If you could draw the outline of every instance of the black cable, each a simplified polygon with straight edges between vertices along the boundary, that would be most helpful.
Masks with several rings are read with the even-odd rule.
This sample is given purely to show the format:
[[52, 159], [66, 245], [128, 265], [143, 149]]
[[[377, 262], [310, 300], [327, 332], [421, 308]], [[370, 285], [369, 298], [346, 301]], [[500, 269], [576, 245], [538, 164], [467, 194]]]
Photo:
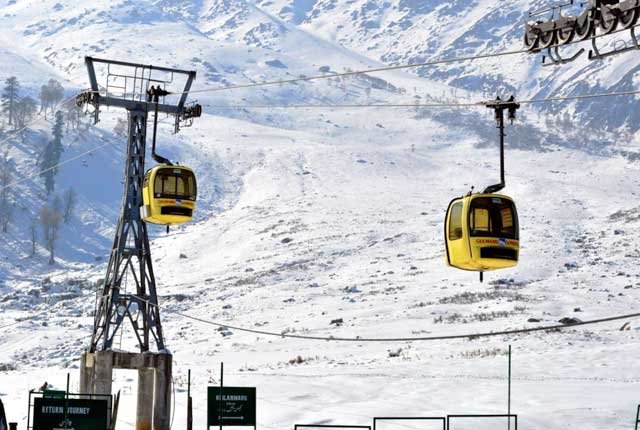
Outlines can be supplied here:
[[[307, 340], [346, 342], [379, 342], [383, 343], [394, 342], [431, 341], [465, 339], [474, 339], [486, 337], [491, 337], [520, 334], [525, 334], [542, 331], [560, 330], [582, 326], [592, 325], [615, 321], [640, 317], [640, 313], [635, 313], [608, 317], [582, 321], [570, 324], [559, 324], [519, 329], [505, 330], [490, 332], [471, 333], [454, 335], [440, 335], [434, 336], [412, 337], [373, 338], [357, 337], [312, 336], [278, 333], [235, 326], [208, 320], [183, 313], [174, 311], [152, 303], [148, 300], [140, 299], [150, 305], [155, 306], [168, 313], [176, 315], [202, 323], [219, 327], [232, 329], [238, 331], [268, 336]], [[26, 319], [1, 327], [0, 329], [11, 326], [30, 320]]]
[[446, 335], [419, 337], [372, 338], [354, 337], [334, 337], [310, 336], [278, 333], [252, 329], [220, 323], [182, 313], [164, 309], [167, 312], [189, 319], [207, 324], [255, 334], [285, 338], [309, 340], [334, 341], [343, 342], [401, 342], [424, 341], [453, 340], [458, 339], [473, 339], [485, 337], [493, 337], [507, 335], [524, 334], [541, 331], [560, 330], [580, 326], [591, 325], [620, 320], [640, 317], [640, 313], [621, 315], [578, 322], [571, 324], [559, 324], [521, 329], [505, 330], [494, 332], [487, 332], [453, 335]]
[[[313, 104], [309, 105], [299, 104], [273, 104], [251, 105], [204, 105], [207, 107], [217, 109], [252, 109], [256, 108], [260, 109], [265, 108], [320, 108], [324, 109], [343, 108], [444, 108], [477, 107], [486, 107], [487, 103], [491, 103], [495, 105], [510, 104], [507, 100], [501, 102], [497, 101], [486, 101], [463, 103], [438, 103], [418, 104], [414, 103], [376, 104]], [[539, 99], [535, 99], [515, 100], [521, 104], [528, 104], [586, 99], [595, 98], [634, 95], [640, 94], [640, 90], [634, 90], [632, 91], [606, 93], [584, 94], [569, 96], [564, 96], [550, 97]]]
[[[216, 88], [206, 88], [190, 91], [187, 93], [198, 93], [211, 92], [269, 86], [311, 81], [331, 78], [352, 76], [387, 71], [399, 70], [459, 62], [521, 54], [530, 52], [527, 48], [513, 51], [506, 51], [495, 53], [482, 54], [434, 60], [418, 63], [389, 66], [339, 73], [319, 75], [273, 81], [269, 81]], [[184, 93], [171, 93], [174, 95], [180, 95]]]
[[[507, 51], [449, 58], [444, 58], [417, 63], [393, 66], [389, 66], [339, 73], [328, 74], [272, 81], [267, 81], [213, 88], [205, 88], [181, 92], [171, 93], [171, 95], [177, 95], [224, 91], [286, 84], [301, 82], [305, 82], [317, 80], [351, 76], [388, 71], [400, 70], [414, 68], [439, 65], [460, 62], [522, 54], [540, 54], [542, 50], [535, 51], [528, 49], [521, 49], [519, 50]], [[628, 28], [622, 28], [607, 34], [596, 34], [583, 40], [577, 40], [561, 45], [561, 47], [569, 46], [612, 35], [621, 32], [631, 30]]]
[[[465, 56], [434, 60], [418, 63], [389, 66], [340, 73], [336, 73], [272, 81], [266, 81], [247, 84], [233, 85], [222, 87], [197, 89], [186, 92], [169, 92], [168, 95], [176, 96], [186, 94], [191, 94], [222, 91], [278, 85], [326, 79], [359, 75], [372, 73], [438, 65], [451, 63], [506, 56], [532, 52], [524, 48], [519, 50]], [[122, 97], [134, 97], [139, 95], [136, 93], [123, 93]], [[100, 94], [100, 91], [87, 91], [83, 93], [95, 93]], [[143, 103], [151, 104], [152, 102], [140, 101]]]

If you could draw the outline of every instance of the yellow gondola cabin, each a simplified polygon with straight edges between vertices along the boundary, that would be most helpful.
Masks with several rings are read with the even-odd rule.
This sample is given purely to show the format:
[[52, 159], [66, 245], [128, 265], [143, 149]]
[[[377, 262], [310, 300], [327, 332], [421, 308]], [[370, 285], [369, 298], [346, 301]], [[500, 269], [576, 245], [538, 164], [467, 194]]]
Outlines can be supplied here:
[[145, 175], [143, 183], [143, 206], [141, 210], [141, 216], [145, 222], [164, 225], [175, 225], [184, 223], [192, 219], [196, 204], [197, 191], [195, 174], [192, 169], [182, 166], [156, 166], [148, 171]]
[[512, 199], [504, 195], [483, 193], [469, 195], [453, 200], [448, 207], [445, 224], [446, 256], [448, 265], [461, 269], [481, 272], [511, 267], [517, 265], [519, 253], [519, 231], [517, 211]]

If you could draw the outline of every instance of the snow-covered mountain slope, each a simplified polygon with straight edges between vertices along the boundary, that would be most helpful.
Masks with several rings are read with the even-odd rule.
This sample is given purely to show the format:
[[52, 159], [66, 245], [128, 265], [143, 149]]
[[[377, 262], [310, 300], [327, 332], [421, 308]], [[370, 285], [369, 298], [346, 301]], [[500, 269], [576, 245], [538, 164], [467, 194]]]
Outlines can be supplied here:
[[[198, 399], [217, 363], [224, 360], [232, 383], [257, 384], [261, 392], [260, 422], [270, 428], [288, 427], [291, 423], [326, 419], [362, 423], [372, 414], [438, 414], [444, 412], [503, 412], [506, 343], [515, 347], [514, 409], [520, 414], [523, 428], [537, 428], [574, 419], [583, 428], [626, 428], [634, 403], [637, 367], [631, 358], [638, 347], [637, 330], [618, 332], [622, 322], [559, 333], [444, 343], [337, 344], [273, 339], [230, 330], [222, 331], [174, 315], [177, 311], [225, 323], [282, 332], [340, 336], [412, 336], [532, 326], [529, 317], [547, 324], [566, 316], [590, 318], [633, 311], [637, 293], [637, 206], [629, 191], [637, 188], [637, 167], [623, 158], [606, 158], [565, 150], [530, 156], [529, 152], [511, 151], [507, 188], [519, 204], [522, 227], [522, 261], [517, 269], [487, 275], [490, 284], [480, 285], [474, 275], [445, 268], [441, 240], [443, 210], [450, 197], [487, 182], [486, 172], [495, 172], [495, 151], [474, 149], [475, 136], [461, 131], [443, 137], [435, 124], [400, 112], [393, 118], [357, 111], [322, 115], [337, 126], [329, 133], [321, 129], [293, 132], [208, 116], [180, 136], [191, 149], [202, 148], [217, 157], [228, 178], [237, 178], [237, 187], [228, 186], [228, 210], [166, 235], [155, 229], [154, 256], [169, 347], [176, 354], [177, 380], [183, 384], [186, 368], [194, 368]], [[60, 387], [66, 371], [77, 373], [75, 358], [85, 345], [91, 328], [93, 299], [78, 295], [91, 292], [92, 285], [70, 285], [67, 274], [59, 274], [33, 292], [4, 286], [12, 298], [3, 304], [4, 322], [37, 313], [29, 322], [4, 330], [1, 361], [18, 367], [3, 376], [8, 403], [22, 414], [25, 391], [45, 379]], [[126, 396], [134, 396], [135, 384], [125, 372], [119, 379]], [[59, 376], [49, 376], [37, 370], [43, 361], [61, 370]], [[177, 391], [178, 421], [184, 412], [184, 393]], [[101, 271], [97, 269], [77, 275], [97, 279]], [[204, 404], [199, 401], [196, 419], [204, 420]], [[133, 422], [131, 409], [127, 407], [121, 417]], [[339, 328], [328, 323], [339, 317], [345, 321]], [[288, 364], [300, 355], [302, 364]], [[399, 358], [388, 355], [402, 348]]]
[[[6, 38], [27, 46], [30, 53], [80, 82], [84, 82], [83, 54], [133, 60], [139, 59], [201, 70], [201, 85], [219, 85], [314, 74], [320, 70], [333, 71], [367, 67], [381, 62], [389, 64], [413, 63], [441, 57], [454, 57], [522, 49], [522, 25], [528, 11], [543, 6], [543, 1], [520, 0], [506, 3], [493, 0], [459, 1], [358, 0], [341, 3], [331, 0], [192, 1], [164, 0], [95, 2], [90, 5], [77, 1], [24, 1], [5, 4], [3, 19], [14, 32]], [[635, 88], [638, 56], [632, 52], [600, 61], [588, 61], [584, 55], [576, 62], [560, 67], [541, 67], [539, 56], [525, 54], [417, 69], [418, 75], [432, 79], [417, 81], [405, 87], [409, 96], [440, 96], [444, 91], [450, 101], [471, 96], [476, 100], [514, 93], [521, 98], [582, 94], [592, 92], [623, 91]], [[548, 115], [557, 116], [568, 113], [583, 126], [596, 130], [637, 130], [638, 119], [633, 97], [621, 97], [613, 100], [587, 100], [539, 107]], [[244, 97], [254, 102], [333, 100], [362, 96], [361, 92], [327, 91], [327, 85], [320, 83], [201, 96], [208, 101], [236, 101]], [[621, 47], [625, 34], [616, 34], [602, 43]], [[384, 73], [376, 76], [389, 80], [394, 74]], [[131, 44], [132, 39], [141, 41], [139, 48]], [[433, 87], [434, 82], [445, 83], [446, 87]]]
[[[224, 323], [279, 332], [333, 336], [386, 337], [478, 332], [554, 323], [564, 317], [592, 318], [633, 312], [638, 295], [638, 167], [634, 157], [640, 140], [618, 128], [626, 122], [633, 133], [636, 113], [624, 99], [562, 105], [560, 114], [525, 106], [517, 123], [508, 129], [507, 190], [517, 201], [522, 229], [522, 259], [518, 268], [487, 274], [487, 284], [479, 284], [475, 275], [445, 267], [441, 223], [450, 198], [496, 181], [498, 158], [492, 113], [485, 110], [336, 109], [234, 110], [208, 107], [222, 104], [383, 102], [462, 98], [475, 101], [516, 87], [520, 97], [625, 88], [632, 85], [636, 56], [628, 54], [601, 63], [579, 63], [556, 69], [541, 68], [533, 57], [516, 62], [487, 60], [446, 68], [378, 74], [372, 91], [372, 77], [197, 94], [207, 113], [175, 137], [168, 122], [160, 127], [161, 151], [197, 169], [200, 195], [196, 221], [167, 233], [153, 226], [153, 255], [167, 340], [176, 360], [176, 427], [184, 423], [186, 369], [194, 369], [197, 423], [205, 420], [205, 386], [215, 382], [218, 362], [225, 361], [226, 383], [258, 386], [260, 428], [289, 428], [295, 422], [369, 423], [373, 415], [440, 415], [444, 413], [506, 412], [506, 345], [514, 345], [514, 411], [520, 414], [520, 428], [631, 429], [638, 381], [638, 323], [632, 320], [629, 331], [618, 331], [625, 321], [552, 333], [435, 343], [350, 343], [295, 341], [222, 330], [177, 316], [178, 312]], [[54, 76], [72, 92], [87, 86], [82, 57], [89, 55], [198, 70], [197, 88], [279, 79], [450, 55], [519, 48], [518, 24], [529, 2], [460, 2], [295, 0], [98, 2], [0, 1], [2, 48], [10, 61], [0, 63], [0, 76], [19, 75], [26, 92], [36, 95], [41, 83]], [[63, 228], [57, 265], [49, 268], [41, 244], [37, 258], [29, 258], [28, 223], [42, 202], [42, 179], [29, 177], [52, 124], [42, 119], [30, 129], [25, 141], [10, 139], [10, 151], [24, 208], [0, 247], [0, 327], [25, 318], [23, 323], [0, 329], [0, 393], [11, 418], [26, 426], [26, 393], [46, 381], [62, 388], [68, 371], [77, 379], [77, 359], [90, 337], [96, 283], [103, 276], [120, 199], [123, 140], [111, 131], [122, 112], [111, 109], [94, 129], [66, 135], [58, 189], [77, 188], [80, 202], [74, 222]], [[121, 372], [116, 383], [125, 397], [120, 417], [126, 425], [134, 420], [135, 375]], [[120, 348], [132, 348], [131, 331], [125, 331]], [[490, 422], [461, 428], [494, 428], [498, 423]], [[575, 127], [584, 119], [591, 120], [591, 127]]]

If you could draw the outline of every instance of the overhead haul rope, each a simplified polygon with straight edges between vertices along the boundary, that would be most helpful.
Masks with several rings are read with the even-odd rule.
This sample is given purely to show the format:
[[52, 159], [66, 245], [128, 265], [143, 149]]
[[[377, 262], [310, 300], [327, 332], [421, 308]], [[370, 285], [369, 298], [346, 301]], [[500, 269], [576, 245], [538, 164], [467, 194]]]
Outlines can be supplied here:
[[42, 170], [33, 172], [27, 176], [24, 177], [18, 180], [16, 180], [8, 184], [3, 187], [0, 187], [0, 191], [4, 189], [13, 187], [21, 183], [45, 173], [63, 165], [70, 163], [94, 151], [98, 150], [107, 146], [111, 144], [111, 142], [106, 142], [106, 143], [92, 148], [75, 156]]
[[[64, 165], [74, 161], [92, 152], [103, 148], [109, 145], [112, 142], [106, 142], [105, 144], [99, 145], [70, 158], [40, 171], [35, 171], [20, 179], [14, 181], [0, 188], [0, 191], [9, 188], [11, 188], [21, 183]], [[39, 117], [31, 121], [19, 129], [12, 132], [13, 134], [0, 141], [0, 146], [16, 137], [14, 136], [41, 121], [45, 120], [44, 117]], [[63, 105], [67, 102], [76, 98], [76, 94], [61, 101], [58, 105]]]
[[[382, 67], [339, 73], [319, 75], [308, 77], [304, 77], [281, 80], [260, 82], [256, 83], [236, 85], [216, 88], [206, 88], [189, 91], [188, 93], [196, 93], [213, 92], [266, 86], [286, 84], [300, 82], [305, 82], [317, 80], [366, 74], [379, 72], [399, 70], [460, 62], [499, 57], [528, 53], [528, 54], [541, 52], [527, 49], [516, 50], [457, 57], [446, 59], [444, 58], [417, 63]], [[576, 44], [603, 37], [612, 35], [616, 33], [629, 30], [630, 29], [626, 28], [617, 30], [607, 34], [601, 34], [592, 36], [583, 40], [576, 40], [562, 45], [562, 47]], [[172, 94], [180, 95], [186, 92]]]
[[640, 313], [636, 313], [589, 320], [568, 324], [559, 324], [520, 329], [452, 335], [442, 335], [419, 337], [366, 338], [364, 337], [335, 337], [311, 336], [279, 333], [234, 326], [204, 319], [179, 312], [169, 310], [158, 306], [166, 312], [199, 322], [219, 327], [227, 328], [243, 332], [269, 336], [307, 340], [346, 342], [379, 342], [383, 343], [394, 342], [431, 341], [466, 339], [471, 339], [509, 335], [524, 334], [541, 331], [559, 330], [581, 326], [591, 325], [614, 321], [640, 317]]
[[[400, 70], [414, 68], [468, 61], [527, 53], [531, 51], [524, 49], [519, 50], [507, 51], [450, 58], [434, 60], [418, 63], [388, 66], [339, 73], [335, 73], [295, 78], [271, 81], [267, 81], [221, 87], [216, 87], [204, 88], [182, 92], [170, 92], [167, 94], [176, 96], [186, 94], [192, 94], [233, 90], [295, 83], [351, 76], [388, 71]], [[142, 94], [132, 93], [125, 93], [124, 96], [133, 97], [139, 96]], [[100, 91], [86, 91], [85, 93], [92, 93], [100, 95]], [[153, 104], [153, 102], [138, 100], [142, 104]]]
[[[412, 337], [392, 337], [388, 338], [382, 337], [378, 338], [354, 337], [314, 336], [280, 333], [254, 329], [217, 322], [175, 311], [140, 298], [140, 300], [167, 313], [177, 315], [198, 322], [222, 328], [226, 328], [242, 332], [275, 337], [295, 339], [323, 341], [348, 342], [378, 342], [382, 343], [395, 342], [434, 341], [465, 339], [472, 339], [510, 335], [525, 334], [542, 331], [560, 330], [582, 326], [593, 325], [640, 317], [640, 313], [634, 313], [582, 321], [568, 324], [558, 324], [518, 329], [450, 335], [443, 335]], [[29, 321], [29, 317], [0, 327], [2, 329]], [[96, 292], [91, 292], [75, 298], [80, 298]]]
[[[402, 70], [406, 69], [446, 64], [458, 62], [471, 61], [482, 59], [500, 57], [521, 54], [531, 52], [525, 49], [520, 50], [508, 51], [457, 57], [445, 59], [440, 59], [417, 63], [392, 66], [388, 66], [338, 73], [327, 74], [287, 79], [229, 86], [216, 88], [206, 88], [189, 91], [189, 93], [199, 93], [212, 92], [259, 87], [305, 82], [340, 77], [344, 77], [374, 73], [388, 71]], [[172, 93], [178, 95], [183, 93]]]
[[[457, 103], [437, 103], [419, 104], [413, 103], [401, 104], [331, 104], [312, 104], [308, 105], [300, 104], [281, 104], [245, 105], [204, 105], [207, 107], [218, 109], [284, 108], [325, 108], [329, 109], [334, 108], [441, 108], [472, 107], [485, 107], [487, 101], [479, 102]], [[623, 96], [640, 94], [640, 90], [608, 93], [584, 94], [569, 96], [561, 96], [538, 99], [516, 100], [519, 104], [530, 104], [552, 102], [589, 99], [594, 98]], [[491, 103], [496, 105], [505, 104], [509, 104], [506, 100], [502, 102], [492, 100]]]
[[[312, 81], [332, 78], [353, 76], [380, 72], [400, 70], [469, 61], [507, 56], [521, 54], [537, 54], [543, 50], [533, 51], [529, 49], [516, 50], [448, 58], [444, 58], [417, 63], [388, 66], [352, 71], [311, 76], [271, 81], [256, 82], [247, 84], [231, 85], [223, 87], [197, 89], [186, 92], [180, 92], [170, 93], [170, 95], [195, 94], [200, 93], [224, 91], [278, 85]], [[628, 28], [619, 29], [607, 34], [597, 34], [583, 40], [575, 40], [569, 43], [563, 44], [562, 47], [578, 44], [603, 37], [610, 36], [616, 33], [629, 30]], [[137, 94], [126, 94], [135, 96]], [[94, 91], [96, 94], [100, 91]]]
[[[4, 144], [14, 138], [16, 135], [30, 127], [41, 121], [46, 121], [45, 117], [41, 116], [37, 117], [20, 128], [9, 132], [10, 134], [9, 136], [0, 141], [0, 145]], [[55, 107], [56, 108], [61, 105], [63, 105], [68, 102], [76, 98], [76, 95], [74, 95], [65, 99], [64, 99], [58, 103]]]
[[[51, 314], [51, 311], [43, 311], [35, 315], [32, 315], [26, 318], [22, 318], [17, 320], [12, 323], [7, 324], [2, 326], [0, 326], [0, 330], [7, 328], [27, 322], [35, 318]], [[69, 300], [81, 299], [79, 298], [85, 298], [96, 294], [96, 291], [90, 291], [79, 295]]]
[[[208, 107], [224, 109], [278, 108], [428, 108], [483, 107], [486, 102], [471, 102], [468, 103], [418, 104], [356, 104], [334, 105], [330, 104], [316, 105], [255, 105], [215, 106], [207, 105]], [[541, 99], [518, 100], [518, 103], [527, 104], [589, 99], [594, 98], [623, 96], [640, 94], [640, 90], [609, 93], [602, 93], [581, 95], [552, 97]], [[12, 187], [22, 182], [26, 181], [56, 168], [74, 161], [92, 152], [103, 148], [111, 144], [111, 141], [97, 146], [68, 159], [42, 170], [34, 172], [29, 175], [4, 186], [0, 190]], [[1, 144], [10, 139], [5, 139]]]
[[559, 330], [581, 326], [592, 325], [615, 321], [640, 317], [640, 313], [634, 313], [582, 321], [569, 324], [558, 324], [519, 329], [451, 335], [439, 335], [433, 336], [411, 337], [369, 338], [357, 336], [357, 337], [314, 336], [280, 333], [254, 329], [222, 323], [205, 319], [169, 309], [165, 307], [152, 303], [148, 300], [140, 299], [151, 306], [155, 306], [168, 313], [213, 326], [261, 335], [286, 338], [309, 340], [348, 342], [397, 342], [430, 341], [464, 339], [470, 339], [501, 336], [505, 335], [524, 334], [541, 331]]

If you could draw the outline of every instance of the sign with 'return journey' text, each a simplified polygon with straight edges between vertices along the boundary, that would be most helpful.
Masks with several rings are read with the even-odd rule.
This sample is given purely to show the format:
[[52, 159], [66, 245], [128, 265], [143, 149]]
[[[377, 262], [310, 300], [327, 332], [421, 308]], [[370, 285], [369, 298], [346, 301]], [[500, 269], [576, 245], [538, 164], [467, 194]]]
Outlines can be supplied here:
[[65, 399], [44, 397], [34, 399], [33, 422], [33, 430], [106, 430], [108, 421], [108, 400], [82, 399], [67, 399], [65, 414]]
[[256, 387], [225, 387], [222, 388], [222, 397], [220, 387], [208, 387], [208, 427], [220, 425], [219, 415], [222, 414], [222, 426], [256, 426]]

